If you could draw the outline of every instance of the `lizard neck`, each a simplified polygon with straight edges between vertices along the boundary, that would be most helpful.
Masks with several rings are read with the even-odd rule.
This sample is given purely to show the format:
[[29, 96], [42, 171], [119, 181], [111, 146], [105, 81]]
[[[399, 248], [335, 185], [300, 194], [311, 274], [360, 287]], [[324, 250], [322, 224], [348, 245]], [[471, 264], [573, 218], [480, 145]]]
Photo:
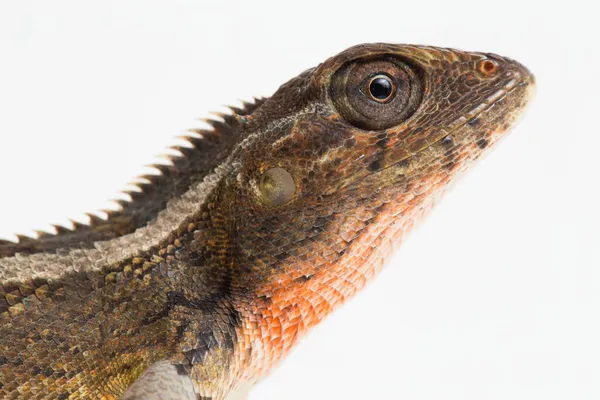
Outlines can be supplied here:
[[[252, 349], [252, 356], [243, 358], [244, 370], [238, 374], [242, 381], [254, 381], [264, 375], [284, 357], [302, 337], [337, 308], [351, 298], [377, 276], [394, 251], [401, 243], [416, 223], [430, 211], [439, 195], [410, 197], [413, 206], [407, 208], [405, 199], [401, 198], [380, 208], [369, 222], [365, 223], [356, 218], [345, 218], [329, 228], [337, 233], [324, 241], [315, 241], [311, 246], [310, 253], [320, 255], [316, 261], [314, 256], [304, 263], [300, 256], [254, 288], [250, 296], [236, 298], [236, 306], [242, 318], [240, 339], [237, 345], [237, 354], [246, 354], [248, 348]], [[360, 240], [347, 240], [356, 236], [353, 232], [361, 231]], [[333, 248], [345, 249], [340, 252], [330, 251]], [[366, 216], [371, 212], [366, 209], [362, 213]]]

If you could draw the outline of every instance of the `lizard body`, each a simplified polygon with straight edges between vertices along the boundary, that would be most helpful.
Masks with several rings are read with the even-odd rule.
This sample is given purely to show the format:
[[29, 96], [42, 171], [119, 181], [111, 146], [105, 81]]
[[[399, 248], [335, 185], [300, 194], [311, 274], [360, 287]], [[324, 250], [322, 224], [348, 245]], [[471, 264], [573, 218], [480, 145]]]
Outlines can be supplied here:
[[430, 210], [454, 179], [497, 142], [515, 123], [531, 97], [534, 80], [529, 71], [515, 61], [495, 55], [412, 45], [369, 44], [352, 47], [282, 85], [272, 97], [258, 100], [212, 122], [213, 128], [188, 137], [191, 146], [177, 148], [182, 156], [172, 158], [172, 166], [158, 166], [162, 175], [144, 177], [131, 200], [105, 221], [94, 217], [89, 225], [76, 225], [73, 230], [57, 227], [57, 234], [43, 234], [36, 238], [21, 237], [18, 243], [0, 242], [0, 397], [8, 399], [113, 399], [172, 398], [223, 399], [250, 386], [272, 368], [306, 332], [367, 284], [378, 272], [409, 231]]

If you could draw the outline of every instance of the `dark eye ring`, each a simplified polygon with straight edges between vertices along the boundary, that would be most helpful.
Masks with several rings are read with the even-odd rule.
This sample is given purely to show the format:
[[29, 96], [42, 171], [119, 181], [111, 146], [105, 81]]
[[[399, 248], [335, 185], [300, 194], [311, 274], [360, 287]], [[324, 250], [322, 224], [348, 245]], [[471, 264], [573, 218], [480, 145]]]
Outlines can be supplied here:
[[392, 78], [387, 75], [383, 74], [378, 74], [370, 78], [366, 87], [366, 95], [371, 99], [379, 103], [385, 103], [391, 100], [394, 96], [396, 92], [396, 86]]

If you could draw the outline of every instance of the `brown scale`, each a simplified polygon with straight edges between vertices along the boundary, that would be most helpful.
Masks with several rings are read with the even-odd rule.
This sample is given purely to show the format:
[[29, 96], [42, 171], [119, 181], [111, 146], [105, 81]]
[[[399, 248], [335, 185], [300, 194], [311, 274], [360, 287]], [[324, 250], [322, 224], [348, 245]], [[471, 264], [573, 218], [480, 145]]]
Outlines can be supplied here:
[[189, 138], [192, 148], [178, 148], [182, 154], [157, 177], [146, 177], [139, 194], [106, 220], [92, 219], [90, 226], [77, 225], [74, 230], [57, 227], [57, 234], [0, 243], [0, 397], [8, 399], [119, 399], [174, 398], [221, 399], [244, 392], [275, 365], [303, 335], [363, 287], [381, 270], [388, 258], [410, 231], [431, 209], [460, 172], [464, 171], [512, 127], [531, 97], [534, 77], [519, 63], [494, 55], [411, 45], [371, 44], [352, 47], [284, 84], [272, 97], [249, 104], [213, 123], [214, 129]]

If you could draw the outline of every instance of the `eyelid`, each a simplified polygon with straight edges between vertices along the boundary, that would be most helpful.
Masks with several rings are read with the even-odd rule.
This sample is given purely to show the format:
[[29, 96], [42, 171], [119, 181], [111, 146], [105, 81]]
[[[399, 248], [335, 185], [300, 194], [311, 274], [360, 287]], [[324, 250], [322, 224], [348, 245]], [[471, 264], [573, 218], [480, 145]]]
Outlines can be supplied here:
[[[345, 121], [358, 128], [371, 131], [388, 129], [408, 119], [416, 110], [421, 102], [423, 95], [423, 73], [420, 68], [395, 57], [373, 57], [375, 58], [362, 59], [351, 61], [341, 67], [333, 74], [329, 88], [330, 97], [334, 107]], [[383, 102], [375, 100], [370, 96], [367, 87], [372, 78], [378, 75], [385, 75], [392, 80], [395, 87], [395, 93]]]

